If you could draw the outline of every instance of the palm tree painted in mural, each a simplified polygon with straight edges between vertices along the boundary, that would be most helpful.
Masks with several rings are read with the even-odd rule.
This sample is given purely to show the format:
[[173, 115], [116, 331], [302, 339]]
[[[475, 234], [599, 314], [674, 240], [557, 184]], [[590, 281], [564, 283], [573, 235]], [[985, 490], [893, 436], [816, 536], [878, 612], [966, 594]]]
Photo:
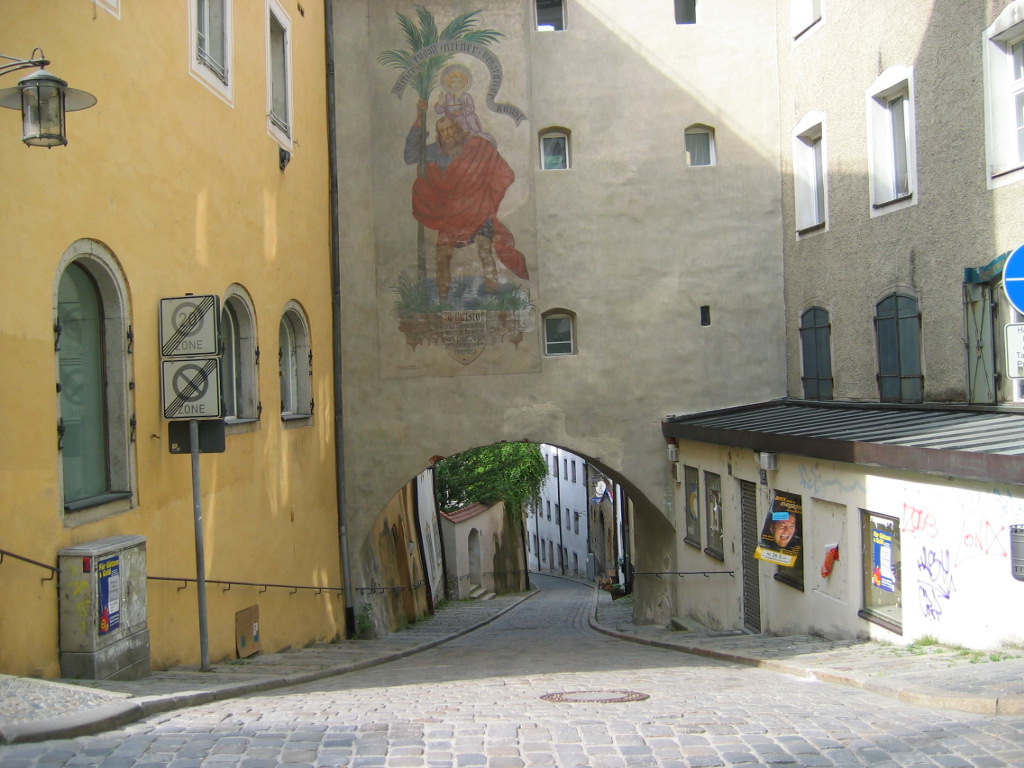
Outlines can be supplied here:
[[[478, 10], [459, 15], [440, 31], [431, 12], [422, 6], [416, 6], [416, 14], [418, 22], [403, 14], [396, 13], [408, 44], [408, 50], [390, 50], [380, 53], [377, 60], [379, 64], [406, 71], [414, 69], [415, 74], [411, 81], [421, 101], [428, 101], [437, 84], [437, 75], [454, 54], [449, 53], [433, 55], [417, 64], [415, 58], [417, 53], [436, 43], [459, 40], [477, 44], [485, 47], [497, 41], [504, 34], [494, 29], [477, 29], [477, 18], [482, 11]], [[426, 278], [426, 238], [423, 224], [418, 222], [417, 241], [417, 272], [421, 287]], [[426, 174], [426, 131], [421, 131], [420, 140], [418, 174], [421, 178]]]

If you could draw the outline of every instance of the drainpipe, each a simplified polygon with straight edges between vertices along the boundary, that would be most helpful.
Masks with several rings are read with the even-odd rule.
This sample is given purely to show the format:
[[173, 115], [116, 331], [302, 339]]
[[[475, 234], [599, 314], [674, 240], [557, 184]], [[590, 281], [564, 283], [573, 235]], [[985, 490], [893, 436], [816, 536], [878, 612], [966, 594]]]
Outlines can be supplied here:
[[346, 637], [355, 637], [355, 618], [348, 541], [344, 446], [341, 331], [342, 325], [340, 262], [340, 214], [337, 160], [337, 131], [336, 116], [333, 0], [324, 0], [326, 78], [329, 184], [330, 190], [332, 329], [333, 390], [336, 490], [344, 592]]

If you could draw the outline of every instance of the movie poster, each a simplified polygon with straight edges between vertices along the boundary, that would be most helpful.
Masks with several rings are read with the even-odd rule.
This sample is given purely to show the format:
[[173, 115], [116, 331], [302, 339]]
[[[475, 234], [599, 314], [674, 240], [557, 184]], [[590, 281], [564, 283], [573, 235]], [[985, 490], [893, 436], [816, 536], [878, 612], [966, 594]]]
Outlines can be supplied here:
[[802, 549], [802, 496], [779, 491], [773, 493], [771, 509], [766, 518], [760, 537], [759, 545], [755, 551], [755, 557], [761, 560], [774, 563], [786, 567], [792, 567], [797, 563]]

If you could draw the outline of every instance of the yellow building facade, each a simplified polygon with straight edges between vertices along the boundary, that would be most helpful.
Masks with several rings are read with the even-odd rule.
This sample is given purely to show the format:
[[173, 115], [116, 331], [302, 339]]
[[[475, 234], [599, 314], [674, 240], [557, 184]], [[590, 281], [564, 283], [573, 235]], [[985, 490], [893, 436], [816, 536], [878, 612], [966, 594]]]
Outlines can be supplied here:
[[[271, 651], [346, 634], [336, 490], [332, 369], [331, 231], [324, 6], [292, 0], [190, 0], [172, 4], [113, 0], [70, 0], [58, 4], [11, 0], [4, 5], [0, 53], [29, 60], [38, 46], [52, 63], [47, 70], [97, 97], [96, 106], [67, 116], [69, 144], [51, 149], [21, 146], [18, 112], [0, 109], [0, 142], [3, 278], [0, 285], [0, 394], [6, 426], [0, 435], [0, 673], [59, 676], [62, 609], [55, 570], [61, 550], [120, 536], [145, 537], [146, 615], [154, 670], [201, 658], [191, 456], [171, 453], [168, 415], [190, 417], [173, 401], [201, 399], [173, 379], [182, 368], [167, 368], [161, 345], [161, 299], [213, 295], [219, 304], [203, 318], [217, 322], [221, 358], [204, 380], [203, 403], [221, 404], [225, 421], [224, 453], [203, 453], [198, 461], [207, 593], [209, 655], [214, 661], [236, 654], [235, 613], [258, 605], [262, 649]], [[27, 71], [3, 77], [0, 87], [14, 86]]]

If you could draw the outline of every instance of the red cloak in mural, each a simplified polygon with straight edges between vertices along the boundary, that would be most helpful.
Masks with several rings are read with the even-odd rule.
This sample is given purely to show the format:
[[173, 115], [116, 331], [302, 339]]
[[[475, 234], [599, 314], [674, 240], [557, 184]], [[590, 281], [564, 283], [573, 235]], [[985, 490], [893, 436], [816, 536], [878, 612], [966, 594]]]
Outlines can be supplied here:
[[489, 220], [493, 228], [493, 245], [498, 258], [513, 274], [522, 279], [529, 279], [524, 255], [516, 249], [512, 234], [498, 219], [496, 214], [507, 189], [515, 179], [514, 171], [498, 152], [494, 144], [473, 134], [467, 140], [460, 152], [444, 171], [437, 162], [427, 163], [425, 177], [416, 179], [413, 186], [413, 214], [424, 226], [438, 232], [438, 246], [462, 247], [470, 243]]

